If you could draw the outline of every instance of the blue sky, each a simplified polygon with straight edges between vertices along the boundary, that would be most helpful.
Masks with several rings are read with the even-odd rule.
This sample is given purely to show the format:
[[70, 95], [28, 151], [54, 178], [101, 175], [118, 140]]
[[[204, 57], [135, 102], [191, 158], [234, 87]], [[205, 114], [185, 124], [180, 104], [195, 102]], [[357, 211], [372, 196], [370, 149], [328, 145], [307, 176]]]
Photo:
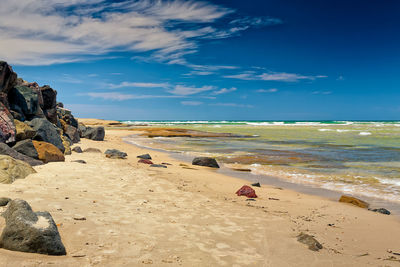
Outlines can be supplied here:
[[8, 61], [21, 78], [30, 81], [37, 81], [40, 85], [49, 84], [58, 91], [58, 98], [79, 117], [93, 117], [106, 119], [159, 120], [224, 120], [386, 120], [399, 120], [400, 101], [400, 2], [395, 0], [377, 1], [264, 0], [164, 1], [140, 0], [136, 1], [74, 0], [2, 0], [0, 15], [0, 59]]

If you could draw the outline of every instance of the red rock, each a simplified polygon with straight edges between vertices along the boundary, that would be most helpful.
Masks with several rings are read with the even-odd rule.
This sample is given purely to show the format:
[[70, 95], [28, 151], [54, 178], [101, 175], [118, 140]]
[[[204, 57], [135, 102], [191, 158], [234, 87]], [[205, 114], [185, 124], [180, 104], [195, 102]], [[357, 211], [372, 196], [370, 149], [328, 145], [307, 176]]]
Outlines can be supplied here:
[[10, 143], [15, 141], [16, 131], [13, 118], [10, 112], [4, 104], [0, 102], [0, 142]]
[[145, 159], [141, 159], [137, 162], [147, 164], [153, 164], [153, 162], [149, 160]]
[[257, 198], [257, 196], [254, 189], [253, 189], [249, 186], [245, 185], [243, 186], [235, 193], [239, 196], [245, 196], [249, 198]]

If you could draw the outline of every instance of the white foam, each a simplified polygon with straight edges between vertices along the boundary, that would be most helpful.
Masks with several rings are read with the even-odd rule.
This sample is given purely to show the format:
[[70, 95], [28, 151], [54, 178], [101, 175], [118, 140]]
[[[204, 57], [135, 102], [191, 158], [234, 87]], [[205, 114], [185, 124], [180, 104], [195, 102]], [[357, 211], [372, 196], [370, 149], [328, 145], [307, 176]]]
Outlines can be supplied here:
[[367, 136], [372, 134], [369, 132], [360, 132], [359, 135], [363, 136]]

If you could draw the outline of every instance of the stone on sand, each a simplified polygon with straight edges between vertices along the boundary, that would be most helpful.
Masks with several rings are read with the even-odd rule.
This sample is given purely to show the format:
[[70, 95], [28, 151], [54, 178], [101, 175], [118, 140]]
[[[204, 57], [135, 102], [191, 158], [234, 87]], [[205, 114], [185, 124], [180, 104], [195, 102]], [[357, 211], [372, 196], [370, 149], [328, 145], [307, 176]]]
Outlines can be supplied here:
[[368, 208], [369, 206], [370, 205], [366, 202], [357, 198], [349, 196], [343, 195], [342, 195], [340, 199], [339, 198], [339, 202], [347, 203], [363, 208]]
[[141, 159], [137, 162], [139, 163], [148, 164], [153, 164], [153, 162], [149, 160], [145, 159]]
[[148, 154], [145, 154], [137, 156], [137, 158], [146, 159], [150, 160], [153, 158]]
[[29, 174], [36, 173], [36, 172], [28, 163], [18, 160], [6, 155], [0, 155], [0, 183], [8, 184], [12, 183], [17, 179], [23, 179], [29, 175]]
[[77, 153], [83, 153], [83, 152], [80, 146], [74, 146], [76, 147], [72, 148], [72, 152], [73, 151]]
[[84, 149], [83, 152], [92, 153], [102, 153], [102, 151], [100, 149], [96, 148], [86, 148], [88, 149]]
[[193, 158], [192, 165], [205, 166], [215, 168], [219, 168], [219, 166], [217, 162], [214, 158], [204, 157], [198, 157], [194, 159]]
[[120, 151], [116, 149], [107, 149], [104, 154], [105, 154], [107, 158], [118, 159], [125, 159], [127, 157], [127, 153]]
[[245, 196], [249, 198], [257, 198], [257, 196], [254, 189], [253, 189], [249, 186], [245, 185], [243, 186], [235, 193], [239, 196]]
[[299, 242], [308, 245], [308, 248], [313, 251], [317, 251], [323, 248], [323, 246], [312, 236], [307, 234], [301, 233], [297, 236], [298, 243]]

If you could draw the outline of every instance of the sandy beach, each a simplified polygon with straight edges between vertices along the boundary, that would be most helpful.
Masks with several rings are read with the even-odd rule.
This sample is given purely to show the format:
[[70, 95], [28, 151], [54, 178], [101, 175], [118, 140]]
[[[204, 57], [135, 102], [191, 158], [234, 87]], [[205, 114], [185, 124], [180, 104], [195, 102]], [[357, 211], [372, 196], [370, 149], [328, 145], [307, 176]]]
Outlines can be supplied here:
[[[400, 257], [394, 253], [399, 253], [400, 227], [399, 218], [376, 213], [347, 204], [266, 185], [256, 189], [257, 201], [247, 201], [245, 197], [239, 197], [234, 194], [247, 181], [223, 175], [210, 168], [185, 165], [164, 153], [146, 150], [123, 142], [122, 138], [133, 133], [126, 130], [106, 130], [105, 141], [100, 142], [84, 139], [78, 144], [83, 148], [99, 148], [102, 152], [113, 147], [129, 154], [126, 160], [106, 158], [103, 153], [74, 153], [66, 158], [66, 162], [55, 162], [35, 167], [36, 173], [10, 184], [0, 184], [0, 196], [23, 199], [29, 202], [35, 211], [49, 211], [57, 224], [67, 252], [67, 256], [51, 256], [0, 250], [0, 260], [3, 266], [161, 266], [398, 266]], [[317, 252], [309, 250], [307, 246], [297, 241], [297, 236], [302, 232], [314, 236], [324, 247]], [[136, 156], [144, 153], [150, 153], [154, 163], [171, 163], [167, 168], [155, 168], [139, 163]], [[75, 160], [85, 160], [87, 164], [71, 162]], [[1, 217], [0, 230], [6, 224]]]

